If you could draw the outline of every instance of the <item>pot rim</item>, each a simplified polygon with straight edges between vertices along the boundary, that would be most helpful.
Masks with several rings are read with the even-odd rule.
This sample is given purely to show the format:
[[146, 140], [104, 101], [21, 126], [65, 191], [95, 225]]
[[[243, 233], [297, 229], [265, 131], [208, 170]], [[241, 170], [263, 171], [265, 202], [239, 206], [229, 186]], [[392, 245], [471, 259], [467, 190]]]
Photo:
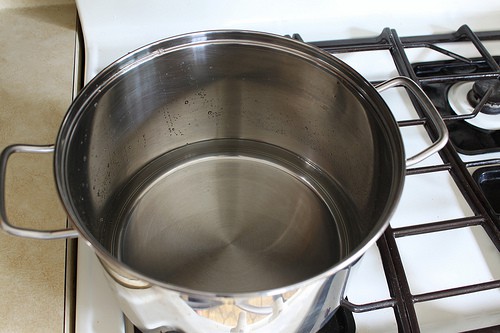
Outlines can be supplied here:
[[[352, 265], [378, 240], [388, 226], [390, 218], [399, 202], [405, 180], [405, 154], [401, 135], [395, 119], [386, 103], [374, 87], [363, 77], [349, 66], [329, 53], [311, 45], [289, 38], [269, 33], [245, 30], [207, 30], [179, 35], [157, 41], [137, 49], [120, 58], [98, 73], [79, 93], [70, 106], [60, 127], [55, 146], [54, 163], [54, 173], [60, 198], [72, 224], [82, 238], [96, 253], [110, 269], [118, 268], [126, 274], [147, 282], [152, 285], [187, 294], [192, 294], [204, 297], [243, 298], [281, 294], [287, 291], [294, 290], [327, 278]], [[387, 203], [377, 222], [366, 238], [344, 258], [322, 273], [297, 283], [273, 289], [248, 292], [221, 293], [195, 290], [157, 280], [144, 275], [121, 262], [100, 244], [80, 222], [79, 214], [69, 194], [71, 186], [68, 180], [66, 165], [69, 144], [81, 118], [92, 101], [109, 85], [135, 67], [162, 55], [182, 49], [209, 44], [229, 44], [227, 43], [262, 46], [293, 54], [337, 76], [339, 80], [355, 89], [360, 99], [366, 99], [378, 113], [378, 125], [384, 127], [392, 153], [392, 163], [394, 167], [393, 182]]]

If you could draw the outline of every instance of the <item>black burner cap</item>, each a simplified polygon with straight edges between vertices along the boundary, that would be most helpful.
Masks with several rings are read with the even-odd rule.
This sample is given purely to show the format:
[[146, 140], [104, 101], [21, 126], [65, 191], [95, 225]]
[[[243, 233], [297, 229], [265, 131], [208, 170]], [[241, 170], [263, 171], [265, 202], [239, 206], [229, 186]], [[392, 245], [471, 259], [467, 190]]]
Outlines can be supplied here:
[[473, 86], [467, 95], [467, 98], [472, 107], [476, 107], [489, 90], [494, 89], [490, 95], [487, 99], [485, 104], [481, 110], [481, 112], [488, 114], [500, 114], [500, 80], [496, 79], [490, 79], [486, 80], [481, 80], [474, 82]]

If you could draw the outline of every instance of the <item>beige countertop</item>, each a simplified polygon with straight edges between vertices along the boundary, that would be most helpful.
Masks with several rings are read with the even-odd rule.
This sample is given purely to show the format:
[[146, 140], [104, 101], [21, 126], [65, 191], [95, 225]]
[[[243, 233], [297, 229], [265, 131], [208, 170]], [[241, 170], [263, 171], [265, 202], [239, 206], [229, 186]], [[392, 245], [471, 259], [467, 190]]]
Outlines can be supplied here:
[[[61, 120], [71, 101], [73, 70], [73, 57], [75, 38], [76, 7], [72, 1], [58, 1], [0, 0], [0, 150], [9, 144], [18, 143], [49, 144], [54, 143]], [[22, 239], [0, 232], [0, 332], [62, 332], [64, 323], [65, 240], [46, 241]], [[16, 225], [37, 228], [63, 228], [66, 222], [65, 215], [59, 202], [54, 185], [51, 154], [43, 155], [16, 154], [8, 163], [6, 194], [7, 211], [12, 223]]]

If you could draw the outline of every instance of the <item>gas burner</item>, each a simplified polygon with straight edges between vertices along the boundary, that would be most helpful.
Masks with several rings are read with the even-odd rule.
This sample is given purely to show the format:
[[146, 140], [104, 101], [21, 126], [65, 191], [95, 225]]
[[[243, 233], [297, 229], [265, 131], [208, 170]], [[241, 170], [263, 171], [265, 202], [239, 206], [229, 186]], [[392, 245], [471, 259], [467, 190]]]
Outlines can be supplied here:
[[[480, 83], [476, 89], [472, 88], [477, 84], [473, 82], [459, 82], [450, 87], [448, 94], [448, 100], [451, 107], [456, 114], [461, 115], [468, 115], [472, 113], [475, 107], [469, 102], [468, 97], [470, 91], [480, 91], [485, 89]], [[484, 112], [480, 112], [473, 118], [469, 119], [465, 119], [468, 123], [478, 128], [491, 131], [500, 129], [500, 114], [489, 114]], [[493, 94], [489, 97], [498, 98], [498, 89], [497, 92]], [[499, 108], [497, 113], [500, 113], [500, 106], [493, 106], [493, 108], [497, 107]], [[487, 87], [485, 91], [489, 90]]]
[[467, 93], [467, 99], [472, 106], [476, 107], [484, 97], [488, 94], [487, 99], [485, 105], [481, 108], [481, 112], [488, 114], [495, 115], [500, 114], [500, 81], [496, 79], [491, 79], [489, 80], [482, 80], [474, 82], [472, 89]]

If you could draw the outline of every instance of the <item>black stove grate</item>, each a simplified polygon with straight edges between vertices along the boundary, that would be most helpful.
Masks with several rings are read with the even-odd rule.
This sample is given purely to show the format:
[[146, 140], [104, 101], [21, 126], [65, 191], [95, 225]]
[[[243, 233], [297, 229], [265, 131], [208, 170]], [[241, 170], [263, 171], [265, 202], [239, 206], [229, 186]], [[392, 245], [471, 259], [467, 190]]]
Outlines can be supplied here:
[[[355, 313], [359, 313], [386, 308], [393, 308], [399, 331], [404, 332], [421, 332], [415, 309], [415, 303], [500, 288], [500, 280], [492, 281], [415, 295], [411, 292], [398, 248], [396, 239], [412, 235], [423, 234], [472, 226], [482, 226], [496, 247], [500, 251], [500, 223], [497, 215], [488, 208], [488, 202], [478, 185], [467, 169], [477, 166], [499, 165], [499, 160], [485, 160], [480, 162], [466, 163], [462, 162], [453, 144], [449, 143], [440, 153], [444, 165], [407, 169], [407, 175], [447, 171], [452, 177], [473, 211], [475, 216], [400, 228], [389, 227], [377, 243], [387, 279], [390, 295], [389, 299], [366, 304], [354, 304], [344, 299], [342, 307]], [[422, 86], [438, 82], [450, 82], [487, 79], [500, 79], [500, 67], [497, 60], [488, 53], [482, 42], [486, 40], [500, 40], [500, 31], [474, 33], [465, 24], [453, 33], [399, 38], [395, 30], [386, 27], [378, 37], [331, 41], [313, 42], [312, 44], [332, 53], [384, 50], [388, 50], [392, 56], [399, 74], [409, 77]], [[417, 74], [414, 67], [409, 61], [405, 50], [410, 48], [428, 48], [452, 57], [457, 65], [454, 71], [428, 72]], [[471, 60], [436, 45], [462, 41], [469, 41], [476, 47], [482, 58]], [[418, 104], [412, 99], [414, 105], [421, 118], [416, 120], [398, 122], [400, 126], [424, 125], [432, 139], [436, 138], [435, 129], [427, 122]], [[479, 62], [482, 67], [482, 71], [471, 73], [467, 70], [460, 70], [460, 63], [467, 64], [474, 61]], [[500, 326], [478, 329], [473, 332], [500, 332]], [[465, 116], [442, 116], [448, 125], [451, 121], [463, 120]], [[301, 39], [294, 34], [293, 38]]]

